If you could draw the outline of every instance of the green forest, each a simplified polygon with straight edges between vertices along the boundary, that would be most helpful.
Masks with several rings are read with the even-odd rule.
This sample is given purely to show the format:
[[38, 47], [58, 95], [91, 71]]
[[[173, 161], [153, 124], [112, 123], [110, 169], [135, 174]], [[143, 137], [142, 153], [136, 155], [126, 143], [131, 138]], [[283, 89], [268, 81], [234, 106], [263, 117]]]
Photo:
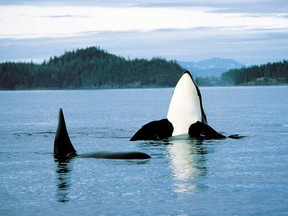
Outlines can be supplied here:
[[29, 63], [20, 63], [8, 62], [0, 64], [0, 89], [10, 90], [19, 89], [74, 89], [97, 88], [126, 88], [149, 87], [173, 87], [184, 71], [175, 61], [169, 61], [159, 58], [154, 58], [150, 60], [140, 59], [128, 60], [106, 52], [96, 47], [89, 47], [89, 48], [68, 52], [59, 57], [52, 57], [49, 61], [45, 61], [41, 64]]
[[[66, 52], [61, 56], [52, 58], [40, 64], [32, 63], [10, 62], [0, 63], [0, 89], [5, 90], [28, 89], [81, 89], [104, 88], [132, 88], [155, 87], [174, 87], [184, 70], [176, 61], [168, 61], [162, 58], [154, 58], [150, 60], [142, 59], [135, 59], [131, 60], [111, 54], [97, 47], [89, 47], [89, 48]], [[205, 78], [195, 77], [197, 84], [201, 86], [230, 85], [269, 85], [288, 84], [288, 61], [269, 63], [258, 66], [244, 67], [240, 69], [232, 69], [222, 74], [222, 77], [209, 77]]]
[[279, 85], [288, 84], [288, 60], [287, 62], [286, 60], [281, 62], [269, 63], [257, 66], [245, 67], [244, 67], [240, 69], [232, 69], [225, 73], [223, 73], [220, 79], [220, 84], [227, 85]]

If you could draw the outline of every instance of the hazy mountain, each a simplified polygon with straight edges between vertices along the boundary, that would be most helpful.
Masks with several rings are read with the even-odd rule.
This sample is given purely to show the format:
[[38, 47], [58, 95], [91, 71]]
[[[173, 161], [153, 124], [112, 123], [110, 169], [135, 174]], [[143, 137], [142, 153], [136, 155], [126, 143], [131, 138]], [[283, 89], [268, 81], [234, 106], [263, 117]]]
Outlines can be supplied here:
[[209, 77], [213, 76], [218, 77], [222, 75], [223, 73], [228, 71], [229, 69], [240, 68], [244, 66], [244, 64], [238, 62], [232, 59], [212, 58], [208, 59], [197, 62], [178, 61], [178, 64], [185, 69], [190, 71], [195, 77]]

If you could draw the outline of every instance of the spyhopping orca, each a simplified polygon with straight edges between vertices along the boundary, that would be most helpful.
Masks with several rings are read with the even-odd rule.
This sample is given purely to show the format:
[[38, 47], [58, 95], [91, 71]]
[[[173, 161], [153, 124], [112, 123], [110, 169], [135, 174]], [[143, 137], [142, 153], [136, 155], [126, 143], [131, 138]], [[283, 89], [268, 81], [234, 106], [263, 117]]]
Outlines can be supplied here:
[[82, 154], [78, 155], [74, 147], [73, 146], [68, 134], [65, 121], [63, 112], [61, 108], [60, 107], [59, 116], [59, 120], [55, 138], [54, 143], [54, 156], [55, 160], [60, 161], [64, 161], [69, 160], [75, 157], [90, 158], [94, 158], [115, 159], [147, 159], [151, 158], [148, 154], [140, 152], [99, 152], [86, 154]]
[[[207, 118], [203, 107], [201, 94], [199, 89], [192, 77], [189, 71], [185, 71], [175, 87], [168, 111], [167, 118], [160, 120], [151, 122], [141, 127], [132, 137], [129, 141], [144, 140], [164, 140], [169, 138], [169, 137], [188, 134], [192, 138], [200, 140], [211, 139], [223, 139], [227, 137], [223, 135], [214, 130], [213, 128], [208, 125]], [[241, 138], [240, 136], [236, 135], [232, 135], [228, 138]]]

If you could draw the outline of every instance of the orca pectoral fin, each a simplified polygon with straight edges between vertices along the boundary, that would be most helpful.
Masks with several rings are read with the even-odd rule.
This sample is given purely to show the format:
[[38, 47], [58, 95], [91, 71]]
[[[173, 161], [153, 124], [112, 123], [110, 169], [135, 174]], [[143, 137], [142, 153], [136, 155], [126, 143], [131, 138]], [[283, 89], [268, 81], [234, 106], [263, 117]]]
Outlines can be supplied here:
[[189, 128], [189, 129], [188, 133], [190, 137], [200, 140], [217, 139], [223, 139], [227, 137], [223, 135], [214, 130], [213, 128], [206, 124], [198, 121], [196, 123], [192, 124]]
[[143, 140], [161, 140], [169, 138], [171, 135], [172, 137], [173, 129], [173, 125], [167, 120], [169, 119], [163, 119], [161, 120], [153, 121], [146, 124], [135, 133], [130, 140], [130, 141]]
[[74, 148], [70, 140], [67, 130], [63, 112], [61, 108], [60, 109], [59, 114], [58, 125], [54, 141], [54, 158], [60, 160], [66, 160], [71, 158], [77, 156], [76, 150]]

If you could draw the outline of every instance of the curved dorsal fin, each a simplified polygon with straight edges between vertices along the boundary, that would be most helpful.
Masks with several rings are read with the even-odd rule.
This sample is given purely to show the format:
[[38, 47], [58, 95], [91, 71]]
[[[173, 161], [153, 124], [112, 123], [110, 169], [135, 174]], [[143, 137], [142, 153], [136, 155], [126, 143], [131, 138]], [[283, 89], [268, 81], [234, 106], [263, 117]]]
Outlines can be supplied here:
[[54, 157], [57, 159], [62, 159], [64, 160], [69, 159], [75, 156], [77, 156], [76, 150], [74, 148], [70, 140], [67, 130], [63, 112], [61, 108], [60, 107], [59, 114], [58, 125], [54, 142]]

